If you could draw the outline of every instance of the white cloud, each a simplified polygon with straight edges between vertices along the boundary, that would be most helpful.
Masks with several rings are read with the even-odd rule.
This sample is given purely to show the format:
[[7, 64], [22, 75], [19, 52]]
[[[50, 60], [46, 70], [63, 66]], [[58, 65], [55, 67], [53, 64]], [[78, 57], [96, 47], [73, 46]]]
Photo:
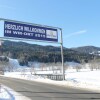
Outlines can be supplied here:
[[12, 9], [14, 9], [16, 8], [5, 5], [0, 5], [0, 8]]
[[87, 32], [87, 30], [79, 30], [81, 31], [74, 32], [67, 35], [66, 38], [68, 38], [74, 36], [83, 34]]

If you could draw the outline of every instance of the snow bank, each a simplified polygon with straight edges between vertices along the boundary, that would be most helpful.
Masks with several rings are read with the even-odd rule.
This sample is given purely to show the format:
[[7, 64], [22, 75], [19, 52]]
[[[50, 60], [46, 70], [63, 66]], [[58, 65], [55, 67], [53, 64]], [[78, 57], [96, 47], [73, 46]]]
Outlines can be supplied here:
[[15, 100], [13, 96], [14, 95], [11, 95], [3, 86], [0, 90], [0, 100]]
[[3, 85], [1, 85], [0, 92], [0, 100], [30, 100], [30, 99], [20, 94], [9, 88]]
[[[23, 79], [28, 80], [40, 82], [44, 82], [45, 83], [57, 85], [64, 86], [69, 86], [79, 88], [87, 89], [96, 90], [100, 91], [100, 76], [99, 78], [100, 74], [100, 71], [91, 71], [84, 69], [86, 70], [81, 70], [81, 72], [77, 72], [74, 70], [70, 70], [66, 71], [66, 80], [64, 81], [56, 81], [48, 79], [44, 76], [45, 77], [35, 75], [31, 75], [30, 72], [25, 72], [27, 73], [23, 74], [20, 72], [13, 72], [5, 73], [6, 78], [7, 77], [11, 77]], [[44, 74], [44, 72], [42, 71], [39, 73]], [[48, 73], [51, 73], [51, 71], [49, 72], [48, 70]]]

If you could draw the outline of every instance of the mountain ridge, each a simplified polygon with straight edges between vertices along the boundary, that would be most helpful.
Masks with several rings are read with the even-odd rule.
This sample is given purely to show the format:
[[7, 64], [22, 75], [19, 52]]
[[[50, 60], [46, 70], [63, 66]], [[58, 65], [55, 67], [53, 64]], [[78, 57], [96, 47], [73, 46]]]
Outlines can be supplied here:
[[70, 49], [74, 50], [78, 52], [82, 52], [80, 53], [84, 52], [82, 53], [88, 53], [88, 54], [93, 52], [97, 52], [100, 51], [100, 47], [92, 46], [83, 46], [79, 47], [73, 48]]
[[[61, 52], [60, 47], [50, 46], [51, 45], [47, 46], [44, 46], [35, 44], [31, 44], [23, 42], [6, 41], [5, 41], [4, 42], [0, 48], [0, 55], [5, 55], [12, 58], [18, 59], [21, 65], [27, 65], [28, 63], [28, 61], [35, 61], [48, 63], [51, 62], [57, 63], [55, 62], [61, 62]], [[69, 49], [70, 48], [65, 48], [64, 46], [64, 62], [70, 61], [68, 62], [72, 61], [80, 63], [84, 62], [88, 62], [88, 61], [93, 59], [94, 57], [94, 55], [92, 54], [90, 54], [86, 52], [87, 53], [83, 52], [79, 52], [79, 51], [75, 49], [74, 51], [73, 48]]]

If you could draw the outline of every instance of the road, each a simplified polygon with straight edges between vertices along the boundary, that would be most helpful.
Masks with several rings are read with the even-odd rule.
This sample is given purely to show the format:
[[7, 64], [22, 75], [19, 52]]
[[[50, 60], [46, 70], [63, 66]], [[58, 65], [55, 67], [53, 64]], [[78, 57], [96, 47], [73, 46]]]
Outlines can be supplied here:
[[22, 94], [27, 97], [28, 97], [32, 100], [100, 100], [100, 93], [85, 91], [86, 90], [81, 90], [68, 87], [64, 88], [66, 87], [57, 86], [43, 83], [35, 82], [24, 80], [11, 78], [3, 77], [0, 76], [0, 83], [1, 83], [11, 88], [17, 92]]

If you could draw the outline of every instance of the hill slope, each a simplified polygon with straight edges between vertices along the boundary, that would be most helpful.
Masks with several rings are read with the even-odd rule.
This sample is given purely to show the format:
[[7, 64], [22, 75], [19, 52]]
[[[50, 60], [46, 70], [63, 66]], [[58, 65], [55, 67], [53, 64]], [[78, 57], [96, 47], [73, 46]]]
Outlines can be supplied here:
[[100, 51], [100, 47], [90, 46], [82, 46], [84, 47], [72, 48], [71, 49], [81, 53], [93, 54], [91, 53], [95, 54], [99, 52]]
[[[0, 48], [0, 55], [5, 55], [9, 57], [18, 59], [21, 65], [27, 65], [28, 63], [28, 61], [35, 61], [48, 63], [49, 62], [61, 62], [61, 54], [60, 47], [48, 46], [43, 46], [34, 44], [30, 44], [22, 42], [16, 42], [8, 41], [4, 41], [4, 42]], [[80, 62], [78, 63], [85, 62], [89, 62], [87, 61], [93, 59], [94, 56], [89, 54], [85, 54], [88, 52], [83, 53], [85, 52], [80, 52], [74, 49], [73, 50], [66, 48], [64, 48], [64, 62], [69, 61]]]

